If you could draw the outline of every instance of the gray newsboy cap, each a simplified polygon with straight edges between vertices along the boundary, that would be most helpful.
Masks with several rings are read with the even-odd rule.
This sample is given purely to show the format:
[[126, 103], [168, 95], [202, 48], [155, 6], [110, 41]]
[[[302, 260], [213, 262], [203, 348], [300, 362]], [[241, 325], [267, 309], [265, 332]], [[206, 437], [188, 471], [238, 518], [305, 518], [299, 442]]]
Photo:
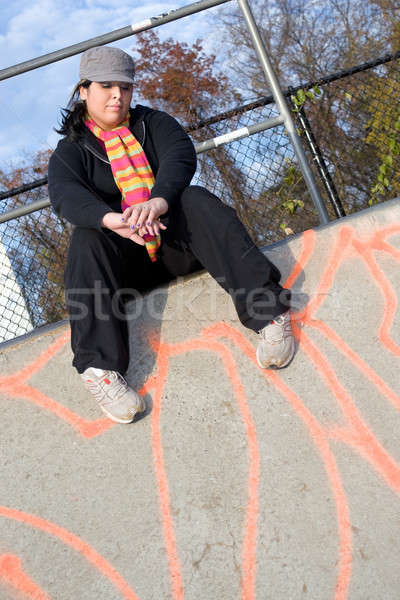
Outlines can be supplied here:
[[125, 52], [117, 48], [104, 46], [90, 48], [82, 54], [81, 58], [79, 75], [81, 80], [85, 79], [96, 82], [115, 81], [134, 83], [135, 66], [132, 57]]

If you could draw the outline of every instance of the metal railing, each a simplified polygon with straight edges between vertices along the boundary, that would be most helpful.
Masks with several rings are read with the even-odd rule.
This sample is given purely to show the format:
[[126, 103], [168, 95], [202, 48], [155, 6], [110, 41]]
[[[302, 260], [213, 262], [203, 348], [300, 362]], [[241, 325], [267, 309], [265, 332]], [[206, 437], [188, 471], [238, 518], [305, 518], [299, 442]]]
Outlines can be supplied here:
[[[249, 5], [248, 0], [236, 0], [246, 22], [252, 42], [261, 65], [267, 83], [270, 87], [281, 118], [289, 136], [311, 197], [318, 212], [321, 223], [328, 223], [329, 219], [327, 210], [321, 197], [311, 168], [308, 162], [293, 120], [289, 107], [284, 97], [264, 44], [262, 40]], [[119, 40], [134, 34], [140, 33], [170, 22], [225, 3], [233, 0], [201, 0], [194, 3], [155, 17], [151, 17], [142, 21], [65, 48], [12, 66], [0, 71], [0, 81], [58, 61], [82, 52], [89, 48]]]
[[157, 16], [151, 17], [145, 20], [84, 41], [21, 63], [19, 63], [10, 67], [0, 70], [0, 81], [41, 67], [64, 59], [82, 52], [92, 47], [108, 44], [159, 26], [225, 3], [233, 0], [202, 0]]

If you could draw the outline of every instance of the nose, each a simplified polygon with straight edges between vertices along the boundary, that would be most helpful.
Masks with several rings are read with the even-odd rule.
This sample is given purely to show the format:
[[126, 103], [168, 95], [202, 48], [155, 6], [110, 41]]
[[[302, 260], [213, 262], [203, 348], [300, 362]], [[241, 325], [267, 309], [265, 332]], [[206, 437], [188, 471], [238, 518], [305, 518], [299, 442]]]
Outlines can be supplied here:
[[112, 94], [113, 98], [120, 98], [121, 96], [121, 90], [120, 86], [116, 85], [115, 84], [112, 88]]

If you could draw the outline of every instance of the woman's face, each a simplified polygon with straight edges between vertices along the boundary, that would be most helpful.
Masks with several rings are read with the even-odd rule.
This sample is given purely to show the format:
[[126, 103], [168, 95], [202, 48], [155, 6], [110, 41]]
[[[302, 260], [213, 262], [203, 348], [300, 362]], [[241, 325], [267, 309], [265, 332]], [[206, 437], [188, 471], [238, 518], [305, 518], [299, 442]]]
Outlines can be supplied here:
[[86, 101], [87, 111], [89, 115], [96, 123], [100, 127], [104, 130], [110, 130], [119, 125], [127, 116], [132, 97], [132, 83], [114, 82], [92, 82], [88, 88], [80, 87], [80, 98]]

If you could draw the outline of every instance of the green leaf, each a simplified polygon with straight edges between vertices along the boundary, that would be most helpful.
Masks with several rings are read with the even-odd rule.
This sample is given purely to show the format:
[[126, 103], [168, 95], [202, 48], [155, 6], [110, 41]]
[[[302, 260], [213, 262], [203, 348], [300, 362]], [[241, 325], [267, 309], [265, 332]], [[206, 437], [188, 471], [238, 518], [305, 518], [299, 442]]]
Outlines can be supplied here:
[[389, 149], [393, 152], [396, 147], [396, 142], [394, 138], [390, 138], [389, 143]]
[[313, 92], [309, 90], [310, 91], [306, 91], [305, 94], [307, 97], [314, 101], [315, 100], [315, 96]]
[[315, 86], [314, 85], [313, 90], [316, 95], [321, 95], [322, 93], [321, 89], [317, 86]]
[[383, 162], [390, 167], [392, 166], [393, 162], [393, 160], [392, 155], [388, 154], [389, 155], [385, 155], [383, 159]]
[[353, 100], [352, 99], [352, 95], [348, 92], [345, 92], [344, 95], [345, 99], [349, 101]]
[[383, 174], [386, 174], [387, 168], [385, 164], [381, 164], [379, 168], [379, 172]]
[[303, 89], [301, 89], [297, 91], [297, 97], [300, 103], [304, 103], [306, 99], [306, 97], [305, 93]]
[[384, 186], [388, 188], [389, 186], [389, 181], [387, 177], [385, 177], [383, 181]]
[[379, 173], [377, 179], [379, 180], [377, 181], [383, 182], [384, 176], [382, 173]]

